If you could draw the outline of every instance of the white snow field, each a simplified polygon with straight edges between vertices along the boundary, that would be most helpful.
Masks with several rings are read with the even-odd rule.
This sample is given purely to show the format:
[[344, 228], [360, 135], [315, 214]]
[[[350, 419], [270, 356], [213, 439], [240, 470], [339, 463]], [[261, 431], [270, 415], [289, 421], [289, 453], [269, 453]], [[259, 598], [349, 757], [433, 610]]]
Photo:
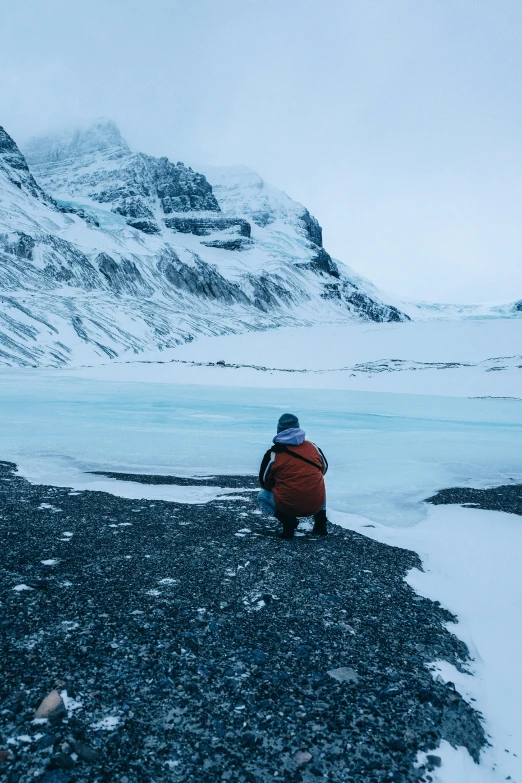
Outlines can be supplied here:
[[522, 317], [504, 318], [471, 318], [437, 319], [397, 323], [378, 323], [358, 322], [317, 325], [313, 327], [287, 327], [227, 336], [204, 337], [162, 352], [142, 353], [137, 357], [129, 354], [104, 365], [71, 371], [74, 375], [111, 380], [147, 380], [156, 382], [310, 389], [343, 389], [457, 396], [495, 396], [522, 397]]
[[445, 741], [439, 751], [443, 762], [440, 770], [433, 774], [433, 780], [442, 783], [486, 783], [509, 780], [516, 783], [522, 779], [522, 722], [520, 718], [522, 691], [519, 662], [522, 645], [522, 575], [520, 565], [522, 546], [522, 520], [514, 514], [450, 506], [431, 507], [426, 518], [416, 526], [405, 529], [384, 526], [364, 518], [335, 512], [331, 515], [334, 522], [385, 543], [416, 550], [422, 558], [424, 573], [414, 568], [406, 580], [420, 594], [442, 603], [458, 616], [458, 624], [449, 624], [448, 628], [466, 643], [473, 659], [467, 675], [446, 662], [434, 663], [433, 674], [453, 683], [465, 699], [475, 699], [474, 706], [482, 712], [486, 720], [486, 730], [491, 747], [483, 752], [480, 766], [476, 766], [464, 748], [454, 749]]

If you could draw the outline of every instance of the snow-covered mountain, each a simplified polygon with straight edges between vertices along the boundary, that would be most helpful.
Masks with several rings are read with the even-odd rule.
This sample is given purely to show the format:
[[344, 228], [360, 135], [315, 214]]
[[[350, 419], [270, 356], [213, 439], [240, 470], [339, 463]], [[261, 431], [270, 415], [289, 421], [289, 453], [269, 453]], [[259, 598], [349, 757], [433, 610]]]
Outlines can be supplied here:
[[104, 120], [83, 131], [57, 137], [36, 139], [26, 146], [26, 159], [6, 131], [0, 128], [0, 364], [30, 366], [96, 363], [114, 357], [175, 346], [201, 335], [236, 333], [288, 325], [348, 320], [399, 321], [408, 317], [380, 300], [348, 267], [333, 261], [322, 245], [321, 227], [307, 210], [245, 168], [208, 171], [208, 178], [185, 165], [131, 151], [114, 124]]

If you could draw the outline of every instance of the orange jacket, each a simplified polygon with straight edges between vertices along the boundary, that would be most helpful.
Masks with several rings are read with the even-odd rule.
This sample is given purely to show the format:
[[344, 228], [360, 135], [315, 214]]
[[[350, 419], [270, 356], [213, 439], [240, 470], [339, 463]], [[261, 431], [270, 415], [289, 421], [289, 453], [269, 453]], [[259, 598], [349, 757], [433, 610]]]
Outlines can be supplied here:
[[315, 514], [323, 507], [326, 497], [324, 478], [328, 465], [325, 457], [320, 449], [309, 441], [304, 440], [300, 445], [284, 445], [276, 443], [265, 455], [261, 464], [259, 479], [262, 487], [273, 492], [277, 509], [290, 516], [309, 516]]

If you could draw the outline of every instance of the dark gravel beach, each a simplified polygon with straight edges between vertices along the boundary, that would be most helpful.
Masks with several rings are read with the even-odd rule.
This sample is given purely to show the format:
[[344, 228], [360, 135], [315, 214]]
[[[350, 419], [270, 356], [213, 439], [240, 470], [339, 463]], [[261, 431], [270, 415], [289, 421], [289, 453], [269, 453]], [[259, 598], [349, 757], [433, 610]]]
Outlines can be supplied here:
[[[437, 604], [417, 596], [403, 579], [410, 568], [422, 566], [416, 553], [380, 544], [355, 533], [333, 527], [327, 539], [306, 534], [288, 542], [273, 536], [275, 522], [257, 514], [254, 492], [244, 492], [244, 499], [222, 499], [203, 505], [125, 499], [102, 493], [32, 485], [17, 475], [13, 464], [0, 463], [0, 521], [2, 536], [0, 771], [9, 783], [66, 783], [70, 782], [153, 783], [164, 781], [342, 781], [362, 783], [431, 780], [430, 770], [441, 762], [435, 753], [423, 767], [414, 767], [418, 750], [433, 751], [442, 739], [467, 747], [476, 760], [485, 739], [479, 716], [450, 685], [434, 679], [426, 664], [441, 658], [460, 666], [467, 657], [466, 647], [444, 627], [453, 617]], [[66, 701], [43, 722], [33, 723], [36, 707], [55, 688]], [[256, 484], [251, 476], [210, 479], [220, 485], [251, 488]], [[135, 481], [177, 482], [176, 477], [117, 477]]]
[[426, 501], [433, 504], [459, 504], [464, 506], [489, 510], [493, 510], [522, 515], [522, 484], [509, 484], [486, 489], [481, 489], [458, 487], [441, 490]]

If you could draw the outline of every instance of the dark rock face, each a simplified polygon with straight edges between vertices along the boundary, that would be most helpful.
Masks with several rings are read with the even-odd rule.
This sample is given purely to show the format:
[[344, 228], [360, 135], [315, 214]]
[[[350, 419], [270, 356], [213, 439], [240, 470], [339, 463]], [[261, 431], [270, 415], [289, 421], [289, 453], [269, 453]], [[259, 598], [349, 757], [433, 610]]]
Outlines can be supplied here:
[[124, 293], [136, 296], [143, 295], [150, 296], [155, 290], [145, 282], [142, 276], [133, 262], [124, 258], [118, 263], [106, 253], [101, 253], [96, 258], [99, 270], [106, 279], [112, 291], [118, 294]]
[[300, 263], [296, 265], [300, 268], [308, 269], [319, 274], [325, 274], [335, 278], [340, 278], [339, 269], [328, 253], [321, 247], [310, 262]]
[[239, 237], [235, 239], [224, 240], [203, 241], [201, 244], [207, 247], [215, 248], [233, 251], [241, 251], [248, 250], [252, 245], [252, 241], [243, 237]]
[[35, 240], [30, 236], [22, 232], [15, 232], [10, 236], [6, 234], [0, 235], [0, 246], [6, 253], [10, 253], [21, 259], [32, 260], [35, 246]]
[[203, 175], [193, 171], [191, 167], [185, 167], [183, 163], [172, 164], [165, 156], [159, 159], [148, 158], [149, 161], [154, 160], [155, 164], [154, 178], [156, 186], [156, 191], [161, 203], [164, 213], [195, 211], [214, 211], [219, 212], [220, 208], [214, 195], [211, 186]]
[[310, 241], [322, 249], [323, 244], [322, 235], [322, 228], [317, 219], [310, 214], [306, 209], [301, 219], [304, 225], [306, 233]]
[[514, 309], [519, 312], [522, 312], [522, 300], [521, 300], [516, 303], [515, 304]]
[[277, 275], [271, 276], [263, 274], [259, 276], [251, 275], [246, 275], [242, 278], [250, 300], [256, 308], [267, 313], [274, 309], [278, 310], [285, 306], [297, 301], [297, 298], [285, 283]]
[[182, 212], [203, 211], [219, 212], [220, 208], [205, 177], [180, 163], [173, 164], [166, 158], [157, 158], [139, 153], [128, 157], [127, 165], [118, 170], [118, 177], [107, 178], [107, 182], [99, 189], [92, 189], [91, 197], [101, 203], [110, 203], [112, 211], [125, 217], [130, 225], [148, 233], [155, 233], [159, 231], [152, 208], [158, 199], [165, 215]]
[[231, 304], [236, 303], [250, 305], [248, 298], [238, 285], [227, 280], [212, 266], [203, 261], [200, 257], [194, 254], [192, 265], [184, 264], [171, 248], [168, 253], [163, 253], [157, 267], [169, 284], [178, 291], [184, 291], [208, 299], [212, 299]]
[[130, 196], [120, 195], [123, 189], [119, 188], [117, 193], [113, 191], [103, 191], [100, 195], [99, 201], [104, 202], [112, 202], [117, 199], [116, 205], [112, 207], [111, 211], [124, 217], [131, 219], [146, 219], [149, 221], [154, 221], [154, 215], [152, 211], [146, 204], [144, 200], [138, 196], [134, 195]]
[[129, 226], [147, 234], [157, 234], [161, 232], [158, 226], [154, 221], [142, 220], [135, 220], [137, 221], [127, 220]]
[[[434, 680], [426, 664], [444, 659], [459, 667], [470, 658], [465, 644], [449, 631], [455, 618], [435, 602], [417, 596], [404, 579], [410, 569], [422, 567], [418, 555], [331, 525], [329, 537], [319, 541], [308, 534], [285, 543], [274, 537], [276, 521], [255, 515], [254, 476], [215, 477], [216, 483], [242, 494], [243, 517], [238, 518], [237, 501], [222, 499], [201, 505], [125, 499], [100, 492], [70, 493], [69, 489], [30, 484], [18, 475], [13, 464], [0, 462], [0, 560], [4, 585], [0, 637], [2, 660], [0, 691], [2, 741], [29, 734], [30, 743], [7, 745], [11, 752], [3, 767], [8, 781], [45, 780], [51, 783], [138, 782], [267, 783], [276, 779], [300, 783], [327, 779], [333, 783], [419, 783], [438, 762], [432, 753], [425, 767], [415, 767], [418, 751], [431, 752], [444, 740], [466, 747], [476, 761], [486, 740], [479, 715], [450, 684]], [[35, 708], [56, 684], [83, 705], [70, 716], [58, 715], [45, 726], [32, 725]], [[116, 723], [114, 731], [97, 731], [95, 726], [110, 716]], [[152, 477], [112, 475], [120, 479], [156, 483]], [[22, 583], [36, 587], [20, 594], [11, 588]], [[59, 541], [64, 528], [74, 533], [68, 542]], [[340, 680], [331, 673], [343, 670], [352, 676]], [[59, 560], [53, 567], [40, 564], [49, 557]], [[30, 655], [27, 647], [37, 639], [39, 647]], [[169, 477], [158, 477], [158, 483], [170, 483]]]
[[3, 169], [9, 180], [16, 187], [37, 199], [44, 202], [51, 207], [55, 206], [52, 198], [46, 194], [36, 182], [34, 178], [30, 172], [26, 161], [15, 142], [9, 135], [1, 125], [0, 128], [0, 168]]
[[324, 287], [323, 298], [337, 300], [341, 303], [345, 304], [357, 314], [369, 320], [376, 322], [402, 322], [411, 320], [409, 316], [392, 306], [373, 299], [358, 288], [352, 283], [345, 279], [337, 283], [327, 283]]
[[410, 320], [408, 316], [400, 312], [397, 308], [374, 301], [367, 295], [360, 291], [356, 290], [343, 296], [343, 300], [347, 303], [353, 305], [356, 312], [365, 313], [370, 320], [378, 322], [398, 322]]
[[193, 234], [197, 236], [207, 236], [216, 232], [233, 229], [242, 237], [251, 238], [251, 228], [250, 224], [247, 220], [240, 218], [228, 218], [222, 217], [210, 218], [206, 217], [196, 218], [170, 217], [164, 220], [165, 226], [175, 231]]
[[88, 291], [93, 290], [99, 287], [99, 279], [98, 272], [85, 254], [72, 244], [54, 235], [48, 235], [41, 238], [40, 244], [42, 248], [42, 254], [45, 261], [44, 276], [53, 281], [77, 286]]

